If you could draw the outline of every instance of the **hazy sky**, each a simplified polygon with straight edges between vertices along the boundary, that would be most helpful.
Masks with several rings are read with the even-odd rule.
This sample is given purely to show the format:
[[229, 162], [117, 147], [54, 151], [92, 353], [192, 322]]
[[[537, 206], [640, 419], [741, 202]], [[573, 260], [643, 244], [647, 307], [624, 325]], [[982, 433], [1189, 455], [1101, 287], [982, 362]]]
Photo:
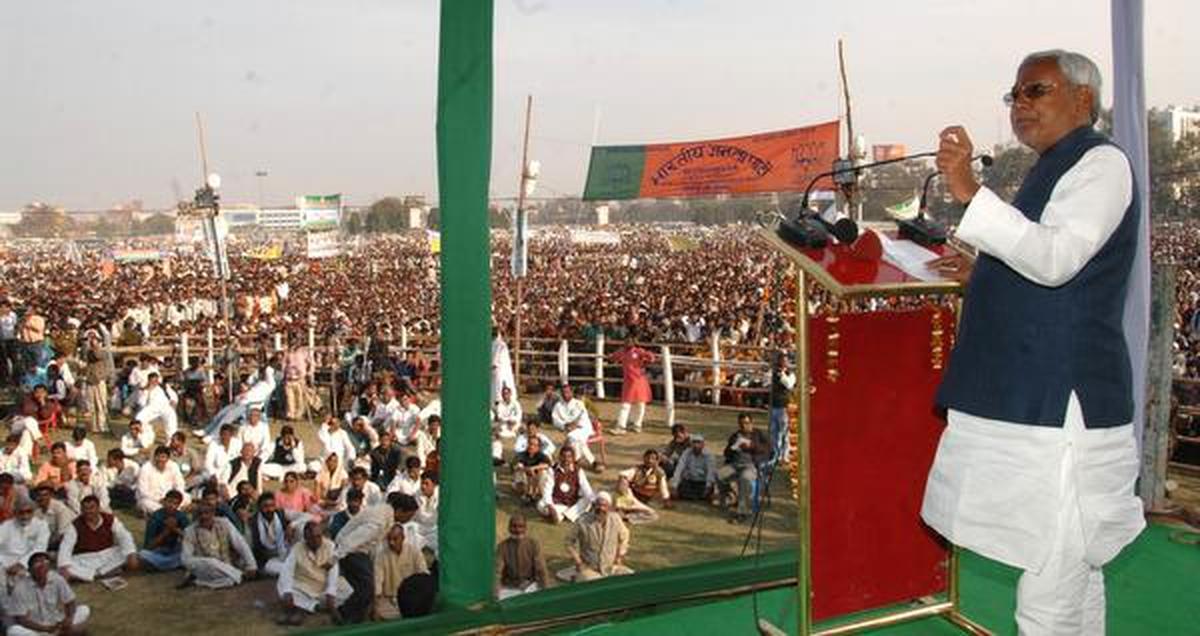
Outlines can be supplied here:
[[[192, 192], [200, 178], [193, 112], [204, 113], [211, 166], [223, 176], [226, 202], [258, 202], [260, 185], [268, 204], [288, 203], [295, 194], [344, 192], [351, 202], [364, 204], [386, 194], [424, 194], [436, 200], [435, 123], [438, 3], [431, 0], [206, 0], [55, 0], [5, 3], [0, 12], [0, 81], [7, 88], [0, 103], [0, 210], [13, 210], [34, 199], [94, 210], [139, 197], [151, 206], [169, 206]], [[496, 0], [493, 195], [506, 197], [516, 191], [525, 94], [534, 94], [532, 157], [543, 162], [539, 195], [580, 193], [597, 112], [600, 143], [633, 143], [719, 137], [815, 123], [839, 116], [835, 40], [845, 38], [856, 129], [872, 143], [905, 142], [912, 151], [930, 149], [941, 126], [963, 122], [981, 144], [1010, 137], [1000, 95], [1011, 83], [1017, 61], [1030, 50], [1058, 47], [1088, 52], [1111, 79], [1109, 4], [1108, 0], [866, 2], [647, 0]], [[1200, 20], [1200, 3], [1186, 0], [1146, 0], [1147, 98], [1151, 105], [1200, 103], [1200, 49], [1192, 33]]]

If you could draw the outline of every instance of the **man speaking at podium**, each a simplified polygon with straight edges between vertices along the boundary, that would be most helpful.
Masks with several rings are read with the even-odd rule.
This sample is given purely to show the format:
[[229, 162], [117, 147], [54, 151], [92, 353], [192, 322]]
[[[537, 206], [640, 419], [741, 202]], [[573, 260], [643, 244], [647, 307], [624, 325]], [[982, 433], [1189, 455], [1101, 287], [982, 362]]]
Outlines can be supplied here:
[[1084, 55], [1056, 50], [1031, 54], [1019, 65], [1015, 85], [1004, 95], [1015, 136], [1039, 155], [1011, 205], [977, 182], [970, 167], [973, 148], [965, 129], [954, 125], [941, 131], [937, 162], [952, 196], [967, 207], [956, 237], [980, 250], [974, 266], [963, 257], [940, 258], [932, 264], [950, 277], [968, 278], [959, 335], [936, 401], [948, 410], [946, 426], [927, 482], [922, 511], [923, 520], [953, 543], [1023, 570], [1017, 589], [1016, 622], [1021, 635], [1104, 634], [1105, 612], [1103, 567], [1144, 528], [1141, 503], [1133, 494], [1139, 463], [1134, 439], [1131, 365], [1122, 326], [1123, 308], [1136, 247], [1139, 209], [1130, 166], [1123, 152], [1093, 128], [1100, 109], [1101, 76], [1095, 64]]

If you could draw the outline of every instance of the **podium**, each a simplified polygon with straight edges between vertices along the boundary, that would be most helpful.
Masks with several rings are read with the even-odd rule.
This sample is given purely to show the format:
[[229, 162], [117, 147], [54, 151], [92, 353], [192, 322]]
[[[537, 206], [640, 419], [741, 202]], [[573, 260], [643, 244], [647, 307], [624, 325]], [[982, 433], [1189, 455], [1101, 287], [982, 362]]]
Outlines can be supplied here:
[[[796, 385], [789, 408], [790, 436], [793, 452], [788, 469], [798, 506], [798, 635], [842, 635], [938, 615], [970, 634], [986, 635], [990, 632], [960, 612], [957, 551], [923, 523], [919, 514], [925, 483], [945, 422], [932, 403], [953, 342], [962, 286], [951, 280], [919, 280], [883, 259], [864, 259], [842, 244], [818, 249], [799, 249], [780, 238], [772, 227], [762, 229], [761, 238], [796, 266]], [[938, 245], [931, 249], [940, 256], [953, 248]]]

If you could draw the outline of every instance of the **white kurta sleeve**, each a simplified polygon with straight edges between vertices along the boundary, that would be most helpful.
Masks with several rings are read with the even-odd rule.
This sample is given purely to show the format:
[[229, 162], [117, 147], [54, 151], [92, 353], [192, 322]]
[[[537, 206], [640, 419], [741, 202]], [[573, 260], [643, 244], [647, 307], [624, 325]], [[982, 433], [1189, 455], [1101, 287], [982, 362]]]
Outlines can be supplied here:
[[137, 552], [136, 544], [132, 535], [119, 519], [113, 517], [113, 523], [114, 543], [123, 557], [126, 557]]
[[284, 563], [278, 574], [277, 585], [277, 591], [281, 597], [285, 595], [293, 593], [294, 581], [294, 574], [296, 558], [296, 551], [302, 547], [298, 545], [290, 550]]
[[1132, 176], [1128, 162], [1123, 153], [1115, 147], [1104, 145], [1089, 150], [1056, 184], [1039, 222], [1031, 222], [1015, 207], [1003, 201], [988, 188], [980, 188], [968, 207], [956, 233], [958, 238], [999, 259], [1032, 282], [1051, 287], [1063, 285], [1072, 279], [1100, 249], [1120, 223], [1132, 199]]
[[75, 545], [77, 541], [77, 532], [73, 524], [69, 524], [63, 534], [61, 541], [59, 545], [57, 556], [57, 566], [61, 568], [70, 566], [73, 562], [73, 553]]
[[325, 594], [328, 596], [337, 596], [338, 583], [340, 576], [340, 571], [338, 563], [335, 561], [332, 566], [328, 571], [326, 579]]
[[257, 564], [252, 551], [247, 541], [232, 523], [228, 519], [218, 518], [215, 522], [226, 524], [229, 535], [231, 546], [241, 559], [241, 566], [243, 570], [257, 569]]

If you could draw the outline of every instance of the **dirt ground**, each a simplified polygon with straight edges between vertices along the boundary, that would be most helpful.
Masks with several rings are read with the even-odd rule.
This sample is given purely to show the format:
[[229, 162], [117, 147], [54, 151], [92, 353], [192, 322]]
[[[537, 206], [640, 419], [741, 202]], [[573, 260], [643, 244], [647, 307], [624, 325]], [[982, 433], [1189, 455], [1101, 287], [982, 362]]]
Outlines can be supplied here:
[[[92, 607], [91, 634], [158, 635], [168, 630], [185, 633], [226, 633], [236, 630], [244, 636], [289, 632], [273, 623], [279, 611], [272, 578], [251, 581], [232, 589], [217, 591], [194, 588], [176, 590], [174, 585], [183, 579], [183, 572], [140, 574], [126, 577], [129, 586], [113, 593], [96, 584], [74, 584], [80, 601]], [[725, 515], [707, 504], [680, 503], [672, 510], [660, 510], [660, 518], [655, 523], [631, 526], [631, 546], [627, 562], [636, 572], [738, 556], [749, 526], [728, 524]], [[602, 473], [588, 473], [594, 489], [615, 490], [618, 471], [639, 464], [644, 449], [663, 447], [669, 436], [661, 408], [650, 406], [644, 433], [607, 437], [608, 468]], [[502, 468], [498, 474], [496, 530], [498, 540], [505, 536], [509, 514], [520, 509], [530, 518], [529, 533], [542, 542], [551, 572], [571, 564], [563, 546], [569, 525], [553, 525], [538, 518], [533, 508], [523, 508], [510, 489], [508, 471]], [[771, 550], [795, 544], [795, 506], [786, 479], [780, 478], [771, 485], [772, 504], [764, 511], [763, 550]], [[710, 449], [719, 455], [725, 439], [736, 427], [737, 411], [683, 406], [677, 408], [677, 420], [706, 435]], [[115, 421], [112, 434], [92, 437], [101, 456], [118, 441], [127, 428], [124, 419]], [[145, 521], [122, 509], [116, 513], [140, 544], [144, 534]], [[313, 427], [306, 422], [293, 423], [311, 454], [321, 447]], [[604, 422], [613, 421], [618, 405], [602, 401], [597, 405]], [[301, 629], [329, 625], [324, 616], [313, 616]], [[756, 411], [755, 423], [766, 430], [766, 414]], [[66, 440], [70, 434], [62, 430], [53, 435], [55, 440]], [[558, 445], [563, 436], [555, 431], [547, 432]], [[523, 400], [527, 412], [535, 406], [532, 400]], [[272, 430], [277, 432], [280, 420], [271, 420]], [[268, 488], [274, 489], [279, 483], [268, 481]]]

